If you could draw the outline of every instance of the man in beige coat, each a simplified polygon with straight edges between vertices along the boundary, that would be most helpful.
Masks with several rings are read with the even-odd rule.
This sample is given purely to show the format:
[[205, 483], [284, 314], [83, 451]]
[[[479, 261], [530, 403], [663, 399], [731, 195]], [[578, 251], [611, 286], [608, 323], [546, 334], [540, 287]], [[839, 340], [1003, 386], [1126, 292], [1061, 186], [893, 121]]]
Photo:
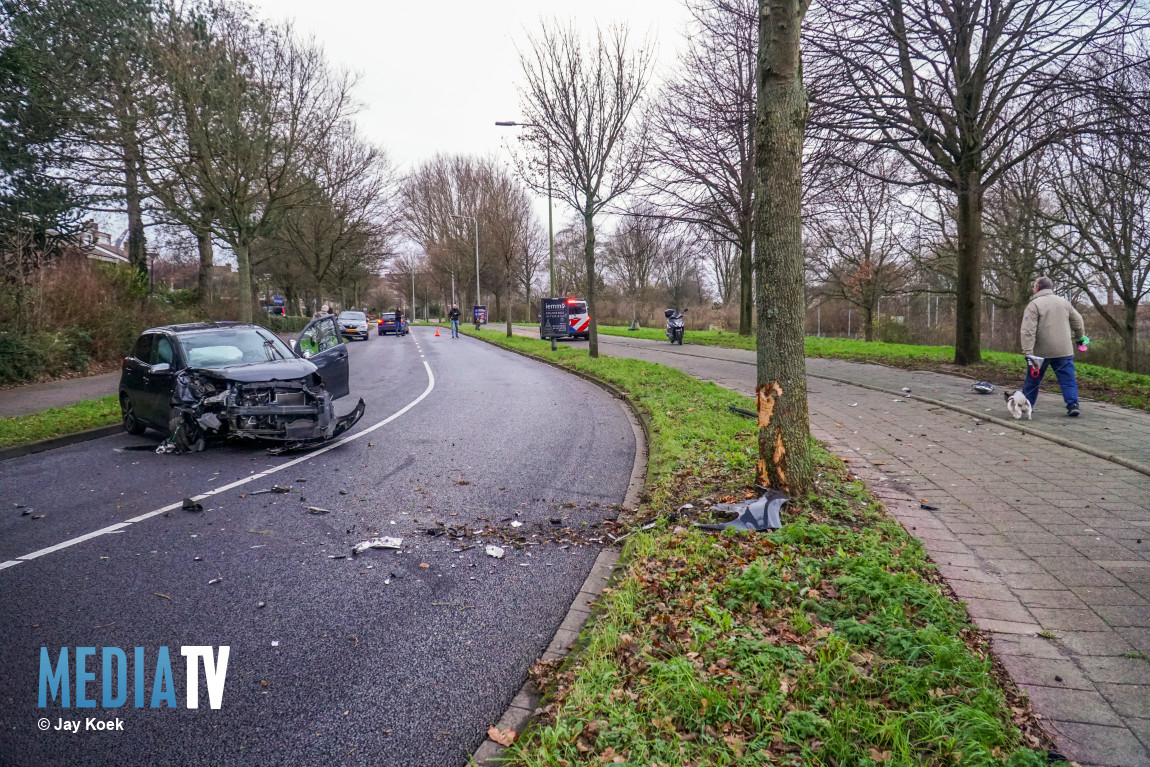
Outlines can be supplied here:
[[1036, 401], [1039, 385], [1048, 367], [1053, 369], [1059, 383], [1069, 417], [1079, 417], [1079, 407], [1074, 365], [1074, 346], [1085, 338], [1083, 318], [1069, 301], [1054, 294], [1052, 280], [1045, 275], [1036, 280], [1033, 296], [1025, 310], [1021, 327], [1021, 347], [1024, 355], [1044, 358], [1037, 370], [1030, 366], [1022, 390], [1032, 406]]

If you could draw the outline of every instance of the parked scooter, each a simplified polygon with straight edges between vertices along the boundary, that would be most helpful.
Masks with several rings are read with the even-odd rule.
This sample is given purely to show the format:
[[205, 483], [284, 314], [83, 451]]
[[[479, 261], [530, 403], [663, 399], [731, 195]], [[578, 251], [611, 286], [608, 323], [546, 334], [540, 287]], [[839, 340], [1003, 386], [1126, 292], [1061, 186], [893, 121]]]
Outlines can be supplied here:
[[683, 315], [687, 310], [680, 312], [674, 309], [669, 308], [665, 310], [666, 326], [666, 335], [669, 341], [673, 344], [677, 343], [682, 346], [684, 334], [684, 322]]

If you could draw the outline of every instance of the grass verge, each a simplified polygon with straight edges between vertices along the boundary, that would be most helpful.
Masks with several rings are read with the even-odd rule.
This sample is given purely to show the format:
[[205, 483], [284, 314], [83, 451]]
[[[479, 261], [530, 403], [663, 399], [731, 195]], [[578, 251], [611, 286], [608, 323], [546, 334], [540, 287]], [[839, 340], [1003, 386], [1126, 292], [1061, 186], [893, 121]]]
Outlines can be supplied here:
[[[650, 418], [652, 463], [640, 518], [658, 519], [655, 529], [634, 531], [625, 546], [621, 575], [602, 596], [596, 616], [561, 669], [538, 663], [533, 675], [548, 694], [543, 713], [510, 750], [511, 764], [538, 766], [614, 763], [641, 765], [1045, 765], [1044, 738], [1027, 706], [1000, 684], [984, 642], [940, 581], [920, 544], [883, 512], [880, 504], [840, 462], [817, 445], [818, 490], [783, 513], [792, 523], [772, 534], [713, 534], [692, 529], [689, 521], [713, 502], [747, 497], [753, 467], [755, 423], [729, 413], [728, 406], [752, 407], [747, 398], [663, 366], [636, 360], [590, 359], [584, 351], [562, 346], [556, 353], [538, 340], [483, 331], [481, 337], [609, 382], [626, 392]], [[697, 508], [681, 513], [675, 510], [688, 501]]]
[[[877, 363], [909, 370], [931, 370], [964, 376], [978, 380], [988, 380], [998, 385], [1019, 387], [1026, 373], [1026, 367], [1021, 355], [1006, 352], [982, 351], [982, 362], [973, 365], [959, 366], [953, 364], [954, 350], [953, 346], [925, 346], [862, 341], [850, 339], [806, 337], [806, 353], [808, 357], [833, 358]], [[1132, 373], [1076, 361], [1076, 374], [1081, 396], [1150, 412], [1150, 375]], [[718, 331], [687, 331], [686, 343], [753, 350], [756, 338]], [[606, 335], [638, 337], [666, 341], [662, 329], [648, 328], [633, 332], [622, 326], [600, 326], [599, 331]], [[1052, 374], [1047, 374], [1046, 385], [1056, 390]]]
[[0, 447], [19, 445], [116, 423], [120, 420], [120, 411], [116, 394], [102, 398], [85, 400], [65, 408], [52, 408], [36, 413], [0, 419]]

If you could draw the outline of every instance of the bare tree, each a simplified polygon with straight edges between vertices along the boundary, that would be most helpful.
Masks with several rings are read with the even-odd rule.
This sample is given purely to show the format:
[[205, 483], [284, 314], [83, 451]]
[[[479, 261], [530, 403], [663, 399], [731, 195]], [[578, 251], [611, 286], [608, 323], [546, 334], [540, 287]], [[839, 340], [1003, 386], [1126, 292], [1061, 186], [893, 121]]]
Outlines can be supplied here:
[[671, 222], [656, 217], [652, 206], [640, 204], [624, 215], [619, 225], [607, 242], [604, 252], [604, 264], [608, 273], [615, 277], [625, 297], [631, 301], [632, 324], [637, 324], [640, 316], [640, 309], [646, 300], [661, 254], [664, 236]]
[[521, 156], [521, 168], [539, 189], [546, 172], [543, 150], [550, 148], [557, 182], [556, 195], [579, 213], [584, 226], [584, 256], [588, 278], [586, 297], [591, 318], [589, 351], [592, 357], [598, 357], [595, 216], [615, 198], [631, 189], [642, 172], [647, 154], [646, 123], [632, 119], [640, 105], [651, 74], [653, 49], [646, 41], [632, 48], [628, 27], [619, 25], [606, 31], [598, 28], [591, 40], [582, 39], [572, 23], [551, 22], [543, 24], [539, 34], [528, 36], [528, 49], [520, 54], [525, 81], [521, 91], [521, 107], [528, 121], [541, 126], [541, 130], [524, 136], [524, 142], [536, 142], [538, 151]]
[[[1061, 270], [1085, 296], [1122, 341], [1125, 370], [1138, 370], [1138, 307], [1150, 293], [1150, 111], [1146, 106], [1146, 96], [1150, 89], [1150, 64], [1144, 52], [1122, 51], [1111, 55], [1107, 68], [1116, 71], [1104, 88], [1090, 99], [1094, 108], [1106, 116], [1107, 131], [1078, 137], [1060, 158], [1060, 173], [1053, 186], [1058, 203], [1056, 219], [1060, 224], [1056, 239], [1062, 259]], [[1119, 299], [1115, 307], [1109, 296]]]
[[[309, 284], [318, 290], [324, 285], [340, 293], [380, 271], [391, 251], [391, 240], [397, 232], [395, 171], [386, 154], [358, 136], [349, 124], [332, 133], [324, 149], [316, 154], [314, 167], [300, 169], [313, 179], [316, 189], [307, 195], [309, 202], [294, 207], [285, 213], [282, 226], [269, 240], [263, 268], [280, 275], [291, 303], [293, 275], [307, 275]], [[258, 264], [253, 256], [253, 268]]]
[[755, 70], [757, 47], [757, 7], [754, 0], [687, 0], [692, 19], [687, 31], [688, 43], [672, 79], [665, 86], [653, 114], [655, 139], [652, 143], [652, 166], [648, 182], [671, 203], [672, 212], [707, 229], [714, 236], [738, 249], [739, 334], [752, 334], [752, 279], [754, 191], [753, 122], [756, 95]]
[[548, 247], [542, 228], [536, 228], [528, 239], [522, 243], [515, 269], [516, 276], [525, 293], [525, 320], [530, 322], [532, 317], [531, 301], [532, 291], [535, 286], [536, 277], [543, 271], [548, 255]]
[[902, 154], [926, 182], [953, 192], [957, 206], [956, 316], [955, 361], [961, 365], [980, 361], [984, 196], [1010, 168], [1047, 146], [1062, 141], [1095, 123], [1098, 117], [1074, 109], [1080, 83], [1075, 74], [1087, 51], [1129, 29], [1135, 0], [844, 0], [820, 4], [805, 37], [815, 52], [812, 63], [824, 88], [815, 95], [831, 122], [824, 127], [842, 140], [892, 148]]
[[[1053, 160], [1050, 152], [1039, 152], [1005, 172], [997, 185], [987, 192], [985, 210], [986, 258], [984, 279], [985, 291], [994, 305], [1004, 311], [1010, 326], [1016, 329], [1020, 326], [1025, 308], [1032, 296], [1034, 281], [1040, 275], [1051, 272], [1057, 256], [1054, 228], [1050, 218], [1056, 204], [1051, 189]], [[1020, 351], [1020, 339], [1015, 331], [1008, 335], [1014, 348]]]
[[661, 283], [666, 293], [670, 306], [680, 309], [684, 309], [707, 300], [699, 268], [697, 229], [687, 229], [667, 233], [658, 241], [657, 269]]
[[513, 178], [498, 166], [492, 165], [488, 170], [480, 215], [488, 246], [487, 252], [501, 265], [503, 273], [501, 284], [503, 309], [507, 338], [512, 336], [511, 306], [515, 290], [516, 272], [521, 254], [530, 247], [533, 233], [539, 226], [533, 215], [531, 201], [525, 189]]
[[899, 188], [879, 178], [896, 174], [897, 159], [886, 157], [872, 160], [865, 173], [844, 164], [837, 165], [838, 182], [826, 191], [814, 213], [808, 216], [810, 234], [808, 268], [814, 272], [825, 294], [843, 299], [862, 310], [865, 341], [873, 341], [875, 337], [875, 319], [878, 303], [882, 296], [901, 291], [907, 284], [909, 274], [902, 259], [908, 214], [897, 198]]
[[[312, 41], [301, 40], [289, 25], [274, 27], [253, 23], [244, 11], [225, 5], [212, 6], [213, 34], [218, 65], [225, 72], [218, 79], [217, 103], [223, 105], [206, 120], [183, 108], [164, 110], [163, 122], [156, 127], [158, 167], [179, 175], [175, 183], [190, 193], [169, 197], [174, 205], [207, 201], [180, 211], [179, 217], [192, 223], [208, 209], [213, 213], [212, 232], [231, 247], [237, 259], [240, 319], [250, 321], [252, 314], [252, 244], [277, 232], [288, 210], [311, 201], [317, 187], [302, 169], [316, 166], [316, 157], [324, 151], [333, 133], [358, 109], [350, 94], [356, 81], [349, 73], [331, 71], [321, 49]], [[196, 85], [183, 79], [197, 76], [195, 72], [177, 68], [167, 72], [175, 92], [197, 94]], [[148, 178], [150, 188], [158, 190], [173, 187], [172, 180]]]
[[756, 480], [759, 485], [775, 487], [798, 497], [810, 490], [813, 477], [806, 384], [804, 330], [806, 308], [802, 238], [802, 147], [808, 107], [802, 76], [800, 30], [809, 0], [759, 0], [759, 42], [757, 62], [757, 110], [755, 132], [756, 193], [755, 198], [755, 264], [757, 284], [757, 357], [756, 400], [759, 426]]
[[719, 301], [725, 305], [732, 301], [740, 284], [741, 253], [735, 246], [728, 241], [715, 239], [708, 242], [704, 252], [704, 259], [716, 288]]

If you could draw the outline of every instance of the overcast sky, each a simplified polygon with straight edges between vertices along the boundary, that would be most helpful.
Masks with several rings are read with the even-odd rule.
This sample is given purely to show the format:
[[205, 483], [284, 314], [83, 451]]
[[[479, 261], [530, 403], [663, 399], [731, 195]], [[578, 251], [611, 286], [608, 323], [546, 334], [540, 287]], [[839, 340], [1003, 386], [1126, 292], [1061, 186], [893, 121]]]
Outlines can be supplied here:
[[[517, 129], [495, 127], [494, 121], [519, 119], [517, 83], [522, 79], [517, 47], [525, 44], [525, 30], [538, 30], [541, 18], [573, 19], [582, 30], [592, 30], [595, 24], [628, 21], [637, 39], [648, 33], [658, 42], [660, 65], [671, 65], [676, 55], [687, 16], [682, 0], [586, 0], [576, 6], [551, 0], [507, 0], [499, 3], [411, 0], [404, 2], [369, 3], [362, 0], [252, 0], [257, 10], [270, 20], [294, 19], [298, 30], [315, 35], [333, 64], [346, 66], [363, 77], [357, 94], [366, 106], [358, 121], [364, 134], [389, 152], [402, 169], [408, 169], [437, 152], [508, 155], [503, 144]], [[577, 6], [580, 15], [570, 15]]]

